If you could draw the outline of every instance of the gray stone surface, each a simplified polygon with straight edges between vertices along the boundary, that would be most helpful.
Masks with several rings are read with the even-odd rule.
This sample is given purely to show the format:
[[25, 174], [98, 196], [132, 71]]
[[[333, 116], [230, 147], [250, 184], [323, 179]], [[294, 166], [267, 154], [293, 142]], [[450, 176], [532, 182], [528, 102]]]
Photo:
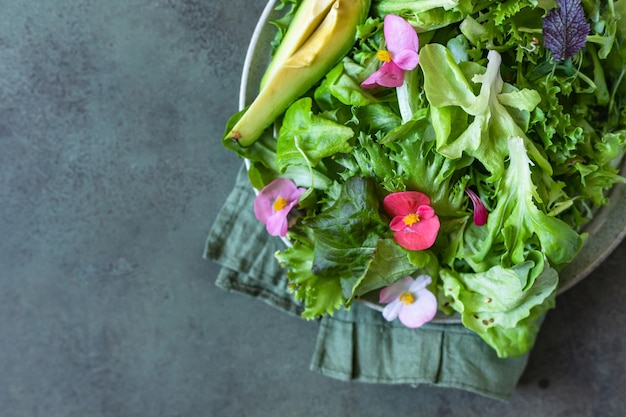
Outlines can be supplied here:
[[381, 416], [392, 415], [437, 416], [623, 416], [626, 409], [625, 304], [626, 244], [622, 244], [591, 276], [558, 299], [558, 308], [549, 314], [518, 389], [509, 404], [460, 391], [420, 387], [370, 385], [339, 382], [308, 371], [318, 324], [293, 318], [249, 298], [220, 291], [213, 284], [218, 266], [201, 259], [205, 237], [233, 182], [240, 162], [218, 144], [225, 122], [237, 106], [240, 71], [249, 37], [265, 3], [261, 0], [74, 0], [30, 1], [0, 0], [0, 413], [1, 417], [248, 416]]

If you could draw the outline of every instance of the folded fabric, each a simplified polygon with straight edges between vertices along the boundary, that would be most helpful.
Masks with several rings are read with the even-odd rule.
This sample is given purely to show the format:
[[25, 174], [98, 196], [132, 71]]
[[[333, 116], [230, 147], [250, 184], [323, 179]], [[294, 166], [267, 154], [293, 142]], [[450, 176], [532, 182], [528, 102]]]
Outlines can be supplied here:
[[501, 400], [507, 400], [511, 395], [527, 363], [528, 355], [516, 358], [499, 359], [492, 348], [459, 323], [426, 324], [418, 329], [410, 329], [397, 322], [387, 322], [378, 311], [355, 303], [349, 312], [339, 311], [332, 317], [323, 317], [311, 368], [323, 374], [342, 380], [353, 380], [372, 383], [426, 385], [461, 389]]
[[222, 266], [215, 284], [225, 290], [249, 295], [291, 314], [299, 316], [304, 308], [289, 293], [287, 289], [288, 281], [274, 256], [275, 252], [286, 247], [282, 241], [267, 234], [264, 225], [255, 218], [253, 210], [254, 193], [248, 181], [246, 170], [242, 166], [233, 189], [227, 198], [210, 231], [204, 256]]
[[[326, 316], [322, 318], [310, 369], [340, 380], [353, 380], [370, 383], [428, 385], [466, 390], [496, 399], [507, 400], [511, 395], [527, 363], [528, 354], [515, 358], [501, 359], [480, 337], [456, 323], [430, 323], [418, 329], [409, 329], [396, 322], [387, 322], [379, 312], [356, 302], [349, 311], [339, 310], [332, 317]], [[217, 287], [254, 297], [287, 313], [298, 316], [302, 310], [301, 304], [293, 299], [289, 292], [287, 279], [273, 254], [285, 246], [280, 239], [268, 235], [263, 224], [256, 220], [253, 211], [254, 194], [243, 166], [234, 187], [214, 222], [207, 241], [205, 256], [222, 266], [216, 281]]]

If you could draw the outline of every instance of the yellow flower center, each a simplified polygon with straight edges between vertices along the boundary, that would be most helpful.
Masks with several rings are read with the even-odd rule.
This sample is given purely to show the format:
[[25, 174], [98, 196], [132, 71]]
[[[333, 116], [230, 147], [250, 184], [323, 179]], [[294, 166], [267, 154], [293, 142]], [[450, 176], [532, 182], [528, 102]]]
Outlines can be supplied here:
[[404, 217], [403, 222], [409, 227], [416, 223], [420, 221], [420, 218], [418, 214], [414, 213], [410, 213]]
[[407, 291], [407, 292], [402, 293], [398, 299], [406, 305], [407, 305], [411, 304], [415, 302], [415, 298], [414, 298], [413, 294]]
[[286, 207], [287, 206], [287, 202], [285, 198], [281, 197], [279, 197], [274, 201], [273, 206], [274, 211], [279, 211]]
[[391, 56], [388, 50], [379, 50], [376, 55], [379, 60], [385, 62], [390, 62], [391, 60]]

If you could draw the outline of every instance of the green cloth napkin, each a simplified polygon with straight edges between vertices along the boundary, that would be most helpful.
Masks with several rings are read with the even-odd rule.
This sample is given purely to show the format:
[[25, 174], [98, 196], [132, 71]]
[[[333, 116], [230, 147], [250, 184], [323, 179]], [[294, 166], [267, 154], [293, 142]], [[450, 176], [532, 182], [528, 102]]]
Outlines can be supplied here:
[[[322, 318], [310, 369], [325, 375], [342, 380], [353, 380], [371, 383], [425, 385], [460, 389], [502, 400], [509, 399], [527, 363], [528, 354], [517, 358], [500, 359], [493, 350], [476, 335], [459, 324], [429, 323], [418, 329], [409, 329], [396, 322], [386, 322], [381, 313], [356, 302], [349, 311], [342, 310]], [[205, 257], [222, 265], [215, 284], [220, 288], [254, 297], [287, 313], [298, 316], [302, 310], [301, 304], [293, 299], [289, 293], [285, 274], [274, 257], [275, 252], [286, 247], [280, 239], [268, 235], [263, 224], [256, 219], [253, 212], [254, 194], [243, 166], [234, 187], [213, 224], [207, 241]]]

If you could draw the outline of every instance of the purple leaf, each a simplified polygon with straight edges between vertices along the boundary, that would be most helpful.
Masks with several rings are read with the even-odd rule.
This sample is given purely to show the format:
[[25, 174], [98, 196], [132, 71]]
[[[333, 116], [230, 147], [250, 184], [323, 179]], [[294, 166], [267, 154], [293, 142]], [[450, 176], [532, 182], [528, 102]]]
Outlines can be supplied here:
[[587, 36], [590, 31], [590, 25], [587, 23], [582, 5], [580, 0], [556, 0], [557, 8], [551, 9], [543, 20], [543, 32], [544, 44], [551, 52], [554, 59], [558, 61], [563, 61], [573, 56], [585, 45]]

